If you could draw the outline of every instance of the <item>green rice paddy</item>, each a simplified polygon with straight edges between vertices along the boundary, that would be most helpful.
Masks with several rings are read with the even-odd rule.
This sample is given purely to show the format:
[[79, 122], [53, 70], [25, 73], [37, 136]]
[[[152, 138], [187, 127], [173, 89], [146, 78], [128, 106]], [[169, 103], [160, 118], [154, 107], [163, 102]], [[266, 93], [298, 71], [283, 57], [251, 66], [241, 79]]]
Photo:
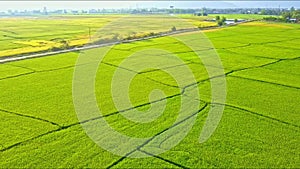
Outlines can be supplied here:
[[[227, 96], [226, 103], [211, 103], [211, 92], [209, 76], [204, 65], [191, 49], [179, 42], [175, 37], [180, 37], [197, 43], [197, 36], [200, 32], [187, 33], [157, 38], [114, 46], [105, 57], [98, 70], [95, 85], [95, 92], [98, 105], [102, 112], [98, 119], [92, 119], [88, 121], [79, 121], [74, 108], [72, 93], [72, 83], [76, 62], [80, 52], [74, 52], [0, 64], [0, 115], [1, 119], [0, 146], [0, 168], [7, 168], [152, 168], [300, 168], [300, 116], [299, 112], [300, 90], [300, 36], [299, 31], [300, 25], [258, 22], [251, 22], [236, 26], [210, 30], [202, 32], [210, 39], [223, 64], [227, 83]], [[192, 71], [198, 83], [186, 89], [191, 92], [199, 90], [200, 98], [192, 101], [199, 101], [199, 107], [192, 116], [196, 118], [195, 125], [183, 140], [177, 145], [164, 153], [146, 158], [131, 158], [117, 156], [103, 149], [94, 143], [86, 134], [80, 123], [92, 124], [101, 118], [105, 119], [113, 129], [128, 136], [141, 138], [163, 135], [165, 131], [172, 130], [177, 127], [182, 127], [191, 122], [190, 118], [181, 120], [177, 126], [172, 126], [178, 115], [182, 94], [175, 79], [162, 70], [148, 69], [136, 75], [130, 85], [129, 94], [132, 104], [142, 111], [149, 110], [149, 94], [154, 88], [164, 91], [167, 105], [161, 116], [149, 123], [136, 123], [125, 118], [122, 114], [131, 114], [132, 108], [122, 112], [115, 107], [111, 92], [111, 84], [114, 73], [123, 60], [131, 53], [141, 50], [158, 48], [173, 51]], [[16, 43], [16, 40], [33, 43], [32, 40], [41, 40], [50, 41], [54, 38], [66, 38], [72, 40], [87, 35], [85, 31], [88, 26], [98, 27], [121, 16], [111, 17], [93, 17], [83, 21], [77, 18], [58, 19], [54, 17], [55, 22], [48, 22], [49, 18], [38, 19], [41, 24], [35, 27], [31, 23], [36, 22], [33, 18], [19, 22], [7, 21], [6, 26], [1, 26], [3, 30], [11, 27], [9, 34], [2, 30], [1, 51], [19, 48], [28, 47], [25, 43]], [[199, 137], [210, 108], [219, 104], [224, 104], [225, 108], [222, 118], [216, 130], [210, 138], [204, 143], [199, 143]], [[168, 148], [168, 140], [176, 139], [175, 135], [163, 141], [153, 140], [133, 152], [150, 155], [149, 149], [163, 150]], [[57, 29], [52, 31], [51, 26], [63, 23], [71, 28], [67, 30]], [[32, 33], [32, 29], [39, 29], [45, 27], [54, 34], [48, 35], [44, 31]], [[108, 47], [80, 51], [84, 52], [104, 52]], [[178, 72], [187, 86], [192, 82], [187, 76]], [[180, 70], [180, 65], [173, 65], [164, 69]], [[126, 67], [120, 71], [128, 72], [135, 71], [133, 67]], [[95, 60], [91, 59], [86, 65], [78, 65], [88, 68], [90, 64], [94, 64]], [[109, 135], [102, 135], [103, 139], [114, 142]], [[201, 57], [205, 57], [205, 51], [209, 49], [204, 45], [202, 49], [203, 53]], [[150, 62], [152, 57], [145, 57], [144, 62]], [[26, 29], [17, 29], [21, 23]], [[95, 23], [88, 25], [91, 18]], [[63, 32], [68, 30], [69, 34]]]

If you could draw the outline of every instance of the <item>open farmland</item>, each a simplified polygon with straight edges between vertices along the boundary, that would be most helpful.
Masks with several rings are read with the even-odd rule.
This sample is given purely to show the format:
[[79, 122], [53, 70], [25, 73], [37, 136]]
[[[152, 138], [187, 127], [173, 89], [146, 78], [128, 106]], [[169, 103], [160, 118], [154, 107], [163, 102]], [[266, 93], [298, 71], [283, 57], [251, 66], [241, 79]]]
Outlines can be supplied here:
[[[9, 56], [14, 56], [24, 54], [40, 52], [46, 52], [73, 47], [82, 46], [92, 41], [91, 36], [97, 32], [101, 27], [126, 16], [127, 15], [96, 15], [70, 16], [31, 17], [25, 18], [0, 18], [1, 25], [0, 32], [0, 57]], [[168, 31], [172, 28], [168, 25], [178, 25], [178, 28], [186, 28], [185, 25], [180, 26], [180, 19], [162, 16], [161, 15], [148, 17], [136, 15], [137, 16], [125, 18], [124, 22], [131, 23], [129, 24], [120, 23], [121, 25], [115, 25], [117, 28], [121, 26], [123, 30], [118, 32], [118, 38], [122, 39], [129, 36], [142, 36], [146, 34]], [[202, 19], [196, 20], [192, 18], [187, 20], [187, 21], [196, 26], [206, 27], [207, 26], [215, 26], [215, 23], [207, 22]], [[116, 35], [108, 31], [106, 35], [101, 35], [102, 39], [114, 37]], [[141, 21], [143, 26], [139, 27]], [[134, 27], [134, 31], [130, 29]]]
[[[251, 22], [236, 26], [190, 33], [181, 34], [116, 45], [111, 48], [107, 47], [61, 54], [38, 58], [0, 64], [0, 114], [1, 118], [0, 147], [0, 168], [69, 168], [78, 167], [101, 168], [140, 168], [201, 168], [205, 167], [218, 168], [240, 168], [245, 167], [274, 168], [283, 167], [300, 168], [300, 149], [299, 145], [300, 135], [300, 98], [300, 46], [300, 25], [259, 22]], [[152, 149], [159, 151], [169, 148], [168, 142], [177, 136], [164, 138], [164, 134], [169, 131], [178, 128], [182, 129], [191, 122], [195, 116], [195, 124], [185, 138], [176, 146], [161, 154], [146, 158], [133, 158], [117, 156], [99, 147], [88, 137], [80, 124], [93, 125], [102, 119], [106, 120], [113, 129], [132, 137], [143, 138], [155, 135], [156, 137], [143, 144], [140, 148], [128, 153], [149, 155]], [[102, 53], [109, 50], [103, 59], [96, 74], [95, 85], [96, 102], [103, 113], [97, 117], [84, 121], [79, 121], [74, 108], [72, 92], [74, 71], [79, 55], [90, 53]], [[161, 54], [147, 51], [156, 48], [171, 51], [187, 65], [193, 73], [197, 83], [193, 84], [192, 80], [179, 71], [182, 65], [176, 65], [171, 61], [166, 61], [168, 66], [158, 69], [135, 70], [134, 65], [124, 66], [119, 71], [126, 74], [138, 72], [130, 84], [129, 94], [133, 107], [124, 107], [124, 111], [120, 111], [115, 106], [112, 94], [112, 79], [115, 72], [126, 58], [136, 51], [146, 64], [151, 62], [151, 56]], [[211, 102], [211, 83], [209, 74], [201, 59], [209, 58], [206, 52], [212, 49], [204, 44], [195, 52], [176, 39], [180, 37], [192, 43], [198, 43], [198, 36], [203, 33], [208, 37], [214, 46], [223, 64], [227, 83], [227, 98], [225, 103]], [[213, 135], [205, 143], [199, 143], [199, 136], [210, 108], [219, 104], [224, 104], [225, 108], [222, 119]], [[150, 102], [153, 106], [158, 105], [165, 101], [166, 105], [162, 115], [153, 121], [145, 123], [139, 123], [127, 119], [125, 115], [130, 115], [135, 109], [146, 111], [150, 109]], [[200, 98], [196, 99], [190, 96], [190, 102], [196, 102], [200, 105], [194, 109], [186, 109], [189, 118], [182, 119], [174, 125], [180, 109], [180, 103], [183, 95], [199, 92]], [[164, 96], [154, 101], [149, 99], [149, 95], [154, 88], [164, 91]], [[173, 71], [184, 80], [185, 94], [176, 80], [165, 72]], [[92, 56], [87, 63], [78, 66], [88, 69], [97, 62]], [[12, 44], [10, 49], [21, 47], [15, 43], [16, 37], [7, 37], [6, 42]], [[112, 135], [102, 135], [102, 139], [112, 142], [118, 141], [110, 139]], [[36, 34], [46, 40], [54, 38]], [[75, 35], [87, 35], [76, 32], [74, 27]], [[27, 37], [25, 32], [19, 35]], [[197, 51], [200, 56], [200, 60], [196, 55]], [[146, 52], [138, 53], [141, 49]], [[99, 25], [104, 24], [102, 20]], [[205, 65], [211, 67], [216, 65]]]

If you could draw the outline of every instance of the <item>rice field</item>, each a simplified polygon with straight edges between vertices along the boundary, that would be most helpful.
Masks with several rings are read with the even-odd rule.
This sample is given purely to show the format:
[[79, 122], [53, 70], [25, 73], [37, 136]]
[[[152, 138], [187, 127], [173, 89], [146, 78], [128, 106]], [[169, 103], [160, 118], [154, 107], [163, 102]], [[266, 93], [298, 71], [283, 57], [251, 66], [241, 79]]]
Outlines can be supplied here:
[[[168, 16], [164, 16], [160, 15], [156, 16], [142, 16], [138, 15], [129, 17], [125, 15], [94, 15], [72, 16], [65, 15], [67, 16], [30, 17], [26, 18], [0, 18], [1, 25], [0, 32], [0, 57], [9, 56], [14, 56], [31, 53], [51, 51], [57, 49], [62, 49], [72, 47], [83, 46], [86, 44], [91, 42], [94, 34], [105, 25], [125, 17], [122, 21], [127, 23], [118, 23], [121, 25], [114, 25], [118, 28], [122, 27], [123, 31], [118, 31], [121, 39], [130, 36], [134, 35], [136, 36], [151, 33], [165, 32], [171, 29], [172, 25], [176, 25], [178, 29], [186, 28], [185, 25], [180, 25], [180, 18], [172, 18]], [[193, 25], [201, 27], [214, 26], [217, 24], [201, 20], [190, 19], [186, 21]], [[116, 34], [104, 31], [107, 33], [100, 38], [111, 38]], [[142, 25], [140, 28], [139, 26], [142, 21]]]
[[[0, 64], [0, 107], [1, 125], [0, 139], [0, 168], [136, 168], [300, 168], [300, 137], [300, 98], [300, 42], [299, 25], [261, 22], [250, 22], [231, 27], [175, 35], [116, 45], [111, 48], [106, 47], [87, 50]], [[90, 25], [89, 21], [81, 23], [79, 18], [66, 18], [49, 22], [49, 18], [39, 18], [39, 28], [29, 24], [37, 20], [31, 19], [21, 22], [5, 21], [7, 25], [1, 27], [1, 31], [10, 28], [11, 32], [2, 31], [1, 51], [40, 46], [39, 43], [46, 41], [45, 46], [51, 45], [53, 38], [65, 38], [71, 41], [87, 35], [86, 26], [99, 27], [121, 16], [99, 17], [87, 18], [96, 22]], [[96, 101], [101, 112], [97, 117], [82, 121], [77, 116], [73, 101], [73, 82], [74, 72], [78, 66], [87, 70], [97, 63], [93, 56], [84, 64], [78, 65], [78, 58], [85, 54], [102, 53], [107, 52], [96, 72], [95, 85]], [[116, 131], [135, 138], [146, 138], [155, 135], [155, 139], [150, 140], [124, 157], [116, 155], [98, 146], [86, 133], [82, 125], [92, 125], [104, 119]], [[211, 49], [203, 44], [196, 52], [181, 43], [178, 38], [184, 39], [192, 43], [200, 43], [198, 37], [205, 34], [211, 42], [223, 64], [227, 87], [226, 103], [212, 102], [211, 79], [206, 66], [212, 67], [216, 65], [205, 65], [202, 59], [211, 59], [207, 53]], [[133, 53], [142, 58], [144, 63], [151, 63], [155, 55], [164, 56], [151, 51], [156, 48], [172, 52], [191, 70], [195, 78], [196, 83], [182, 72], [180, 66], [166, 56], [166, 60], [156, 63], [169, 66], [160, 69], [150, 69], [140, 70], [134, 65], [119, 66]], [[133, 107], [125, 107], [122, 112], [116, 107], [112, 93], [112, 84], [114, 75], [117, 70], [125, 74], [138, 72], [130, 84], [128, 95]], [[215, 131], [205, 143], [199, 143], [199, 136], [211, 108], [221, 104], [225, 106], [222, 118]], [[145, 123], [140, 123], [125, 118], [137, 109], [142, 112], [147, 112], [151, 106], [159, 105], [165, 102], [166, 106], [162, 113], [155, 120]], [[176, 135], [167, 138], [164, 134], [171, 130], [184, 129], [195, 118], [195, 124], [179, 144], [161, 154], [153, 155], [154, 150], [158, 152], [169, 149], [169, 142], [177, 139]], [[177, 120], [181, 99], [199, 91], [200, 98], [189, 97], [191, 102], [197, 102], [198, 107], [183, 110], [190, 114], [188, 118], [182, 119], [175, 125], [171, 125]], [[184, 81], [185, 94], [176, 80], [166, 72], [172, 71]], [[154, 90], [161, 90], [165, 94], [153, 101], [148, 95]], [[54, 27], [63, 23], [71, 28], [67, 30], [52, 30], [50, 24]], [[118, 142], [109, 134], [99, 136], [108, 142]], [[129, 158], [130, 154], [151, 155], [146, 158]], [[47, 28], [49, 32], [29, 32], [42, 27]], [[22, 24], [29, 28], [22, 30], [17, 27]], [[127, 90], [121, 86], [118, 91]], [[67, 36], [64, 31], [70, 32]], [[200, 60], [196, 53], [200, 54]], [[51, 31], [52, 35], [47, 35]]]

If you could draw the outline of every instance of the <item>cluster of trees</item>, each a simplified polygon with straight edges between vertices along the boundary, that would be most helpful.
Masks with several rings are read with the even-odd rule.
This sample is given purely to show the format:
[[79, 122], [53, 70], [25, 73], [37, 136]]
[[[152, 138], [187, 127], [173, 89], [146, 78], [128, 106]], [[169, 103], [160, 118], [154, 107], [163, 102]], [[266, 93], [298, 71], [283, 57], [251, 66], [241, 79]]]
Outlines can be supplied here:
[[202, 13], [198, 12], [193, 14], [195, 15], [193, 16], [208, 16], [208, 14], [206, 13], [200, 12]]
[[260, 13], [259, 11], [258, 14], [263, 15], [280, 15], [282, 11], [279, 9], [261, 9]]
[[268, 17], [264, 17], [263, 19], [267, 21], [275, 21], [284, 22], [285, 20], [283, 18], [279, 17], [270, 16]]
[[265, 17], [264, 20], [271, 21], [288, 22], [299, 22], [300, 20], [300, 12], [299, 8], [297, 11], [293, 6], [289, 11], [285, 11], [281, 12], [280, 16], [276, 17], [272, 16], [268, 17]]
[[218, 24], [218, 26], [221, 26], [226, 24], [225, 21], [226, 21], [226, 17], [222, 16], [222, 19], [220, 16], [216, 16], [216, 18], [215, 19]]
[[267, 8], [269, 9], [263, 8], [228, 8], [222, 9], [218, 8], [218, 9], [211, 8], [207, 8], [203, 7], [204, 8], [192, 8], [188, 9], [172, 8], [171, 9], [167, 8], [158, 8], [142, 9], [144, 8], [136, 9], [123, 9], [116, 11], [113, 12], [118, 13], [128, 13], [137, 14], [141, 13], [145, 14], [158, 13], [162, 13], [181, 14], [193, 14], [196, 16], [205, 16], [211, 14], [252, 14], [273, 15], [279, 15], [282, 13], [280, 12], [288, 11], [288, 9], [272, 8]]
[[[131, 40], [136, 39], [143, 38], [151, 36], [159, 35], [159, 33], [149, 32], [144, 33], [140, 33], [132, 32], [132, 34], [128, 35], [129, 36], [123, 38], [119, 38], [120, 41], [125, 40]], [[174, 27], [173, 27], [173, 28], [177, 29]]]
[[69, 41], [68, 41], [64, 39], [58, 39], [57, 42], [59, 45], [60, 46], [55, 46], [50, 49], [50, 51], [57, 51], [65, 49], [68, 49], [72, 47], [70, 46], [69, 45]]
[[300, 18], [300, 10], [299, 9], [297, 10], [293, 7], [289, 10], [291, 11], [284, 12], [283, 11], [281, 15], [283, 18], [288, 20], [293, 18], [299, 20]]

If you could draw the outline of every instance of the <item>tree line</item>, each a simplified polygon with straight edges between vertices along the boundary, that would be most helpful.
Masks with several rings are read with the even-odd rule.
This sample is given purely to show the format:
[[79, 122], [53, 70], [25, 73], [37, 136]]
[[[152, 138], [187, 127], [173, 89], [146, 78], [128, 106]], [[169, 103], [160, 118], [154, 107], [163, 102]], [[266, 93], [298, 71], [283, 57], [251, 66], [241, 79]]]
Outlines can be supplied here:
[[264, 20], [271, 21], [288, 22], [299, 22], [300, 20], [300, 9], [296, 9], [293, 7], [291, 7], [290, 10], [281, 12], [281, 14], [279, 16], [275, 17], [276, 16], [265, 17]]

